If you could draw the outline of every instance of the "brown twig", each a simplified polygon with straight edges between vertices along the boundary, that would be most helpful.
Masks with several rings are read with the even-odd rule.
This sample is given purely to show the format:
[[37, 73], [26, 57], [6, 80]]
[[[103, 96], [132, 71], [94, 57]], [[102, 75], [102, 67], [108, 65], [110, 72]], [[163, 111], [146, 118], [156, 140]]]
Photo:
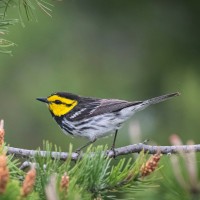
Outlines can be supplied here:
[[[174, 154], [182, 152], [184, 153], [195, 152], [200, 152], [200, 144], [193, 145], [189, 145], [169, 146], [154, 146], [148, 145], [141, 143], [138, 144], [130, 145], [118, 148], [115, 149], [115, 153], [111, 150], [107, 150], [106, 155], [111, 158], [115, 156], [116, 157], [121, 155], [125, 155], [133, 153], [138, 153], [142, 151], [143, 150], [149, 154], [157, 154], [155, 153], [159, 152], [162, 154]], [[6, 147], [7, 149], [7, 154], [14, 154], [15, 156], [27, 158], [36, 156], [37, 155], [41, 155], [39, 156], [45, 157], [49, 155], [49, 152], [45, 151], [40, 151], [24, 149], [17, 148], [11, 147]], [[65, 152], [55, 152], [51, 152], [51, 154], [52, 159], [53, 159], [57, 158], [61, 160], [65, 160], [70, 156], [69, 153]], [[79, 155], [80, 154], [74, 153], [71, 154], [71, 159], [75, 161], [78, 159]]]

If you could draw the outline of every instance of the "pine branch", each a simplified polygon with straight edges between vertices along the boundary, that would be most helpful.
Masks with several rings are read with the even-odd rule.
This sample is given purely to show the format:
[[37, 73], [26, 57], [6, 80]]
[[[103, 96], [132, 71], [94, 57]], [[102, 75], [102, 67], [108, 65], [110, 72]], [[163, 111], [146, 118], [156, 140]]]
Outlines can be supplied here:
[[[163, 154], [174, 154], [182, 152], [184, 153], [195, 152], [200, 152], [200, 144], [194, 145], [190, 145], [170, 146], [154, 146], [148, 145], [141, 143], [138, 144], [130, 145], [118, 148], [115, 149], [115, 155], [113, 151], [109, 150], [105, 152], [106, 155], [111, 158], [115, 156], [125, 155], [133, 153], [138, 153], [142, 151], [143, 150], [149, 154], [154, 154], [158, 152], [162, 153]], [[32, 157], [39, 155], [43, 157], [49, 156], [49, 152], [47, 151], [42, 151], [23, 149], [11, 147], [6, 147], [7, 149], [7, 154], [12, 154], [16, 156], [21, 157], [27, 158]], [[52, 151], [51, 154], [52, 159], [56, 159], [65, 160], [71, 155], [71, 159], [75, 161], [79, 158], [79, 155], [79, 154], [74, 152], [70, 155], [70, 154], [66, 152], [60, 152]], [[81, 156], [83, 156], [83, 154], [80, 155]]]

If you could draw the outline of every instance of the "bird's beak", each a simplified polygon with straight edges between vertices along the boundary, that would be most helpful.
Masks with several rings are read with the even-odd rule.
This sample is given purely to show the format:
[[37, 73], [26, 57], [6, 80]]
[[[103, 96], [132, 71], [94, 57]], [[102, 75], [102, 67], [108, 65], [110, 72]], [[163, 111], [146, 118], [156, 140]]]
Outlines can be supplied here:
[[48, 98], [36, 98], [37, 100], [45, 103], [49, 103], [50, 102], [46, 99]]

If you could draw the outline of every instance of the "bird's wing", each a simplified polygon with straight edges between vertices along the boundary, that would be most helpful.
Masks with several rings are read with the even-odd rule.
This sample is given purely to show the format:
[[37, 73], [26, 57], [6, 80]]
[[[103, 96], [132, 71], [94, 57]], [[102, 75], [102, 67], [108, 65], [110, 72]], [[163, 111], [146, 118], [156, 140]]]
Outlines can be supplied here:
[[77, 121], [99, 115], [106, 113], [110, 113], [119, 111], [123, 109], [124, 108], [128, 107], [142, 103], [142, 101], [140, 101], [130, 102], [121, 100], [113, 99], [94, 99], [96, 100], [86, 101], [80, 102], [79, 105], [74, 108], [74, 114], [70, 116], [69, 115], [69, 119]]
[[100, 115], [100, 114], [116, 112], [121, 110], [127, 107], [128, 107], [142, 103], [141, 101], [130, 102], [121, 100], [113, 99], [102, 99], [100, 104], [95, 110], [91, 111], [90, 115], [94, 116], [96, 115]]

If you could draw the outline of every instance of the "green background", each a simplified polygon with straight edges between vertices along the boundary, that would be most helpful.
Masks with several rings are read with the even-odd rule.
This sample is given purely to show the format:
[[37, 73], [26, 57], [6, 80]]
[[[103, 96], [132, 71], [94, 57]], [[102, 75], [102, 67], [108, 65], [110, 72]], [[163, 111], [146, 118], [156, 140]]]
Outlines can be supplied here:
[[[23, 12], [24, 27], [19, 23], [9, 29], [10, 33], [6, 37], [18, 44], [13, 49], [13, 56], [0, 54], [0, 100], [1, 104], [0, 117], [5, 120], [6, 142], [15, 147], [34, 149], [42, 145], [42, 140], [48, 140], [62, 147], [62, 150], [68, 150], [68, 146], [71, 141], [76, 148], [86, 141], [79, 139], [73, 139], [64, 135], [51, 117], [45, 105], [35, 100], [38, 97], [45, 97], [56, 91], [66, 91], [86, 96], [93, 96], [101, 98], [115, 98], [129, 100], [143, 100], [167, 93], [179, 91], [181, 96], [160, 104], [151, 107], [135, 115], [121, 130], [117, 140], [117, 146], [124, 146], [135, 142], [130, 139], [129, 129], [130, 123], [139, 124], [134, 126], [134, 130], [139, 127], [142, 135], [140, 141], [147, 139], [162, 145], [169, 145], [169, 135], [176, 133], [185, 141], [193, 139], [196, 143], [200, 143], [199, 131], [200, 127], [199, 119], [200, 107], [199, 103], [200, 95], [200, 46], [199, 5], [198, 1], [149, 1], [145, 2], [133, 1], [60, 1], [54, 3], [51, 19], [38, 9], [34, 10], [37, 19], [27, 20]], [[7, 17], [18, 18], [18, 8], [10, 8]], [[98, 140], [96, 144], [112, 144], [112, 137]]]

